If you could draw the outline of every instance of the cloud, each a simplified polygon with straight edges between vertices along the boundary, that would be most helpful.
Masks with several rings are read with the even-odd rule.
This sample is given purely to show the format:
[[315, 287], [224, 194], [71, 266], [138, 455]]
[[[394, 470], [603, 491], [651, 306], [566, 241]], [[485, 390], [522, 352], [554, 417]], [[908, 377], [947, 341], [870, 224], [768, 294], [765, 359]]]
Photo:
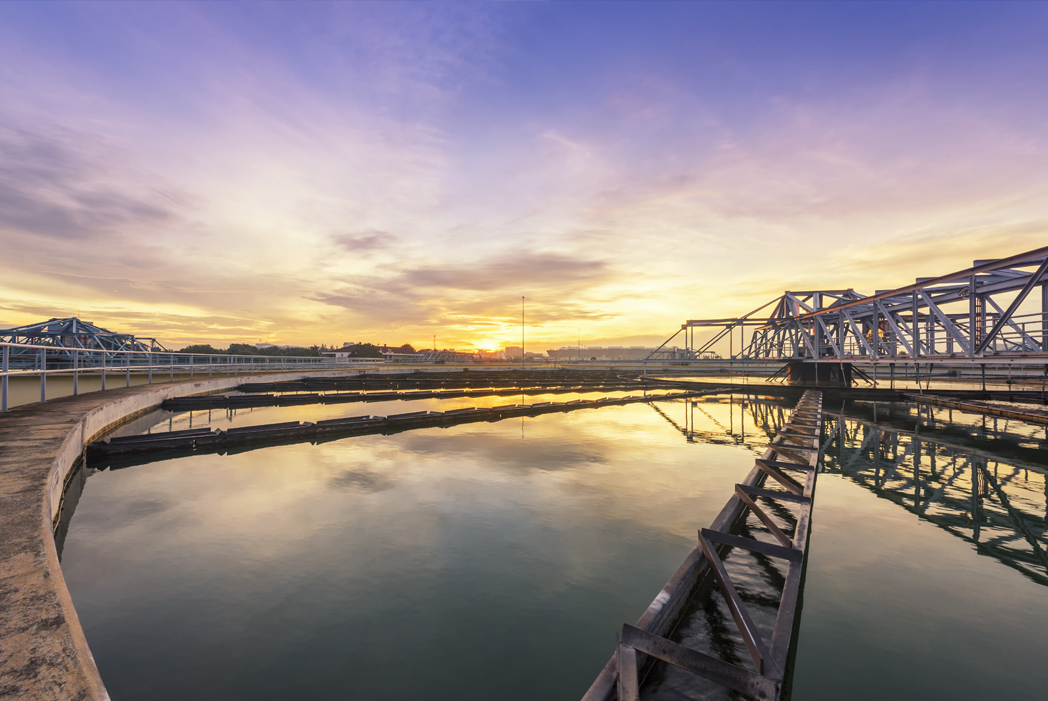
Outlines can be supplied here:
[[556, 287], [567, 290], [582, 284], [592, 284], [607, 280], [612, 274], [606, 261], [549, 253], [533, 253], [516, 251], [491, 259], [461, 266], [419, 268], [405, 271], [397, 282], [401, 289], [421, 287], [432, 287], [489, 292], [515, 289], [524, 290]]
[[61, 128], [35, 129], [0, 125], [0, 228], [52, 238], [73, 240], [110, 235], [131, 230], [147, 230], [172, 223], [181, 216], [168, 197], [147, 185], [126, 182], [126, 176], [135, 174], [126, 154], [90, 135]]
[[394, 246], [398, 240], [396, 236], [388, 232], [375, 230], [367, 230], [358, 234], [345, 234], [333, 236], [333, 242], [339, 247], [354, 253], [368, 253], [388, 249]]
[[343, 491], [361, 491], [371, 493], [389, 490], [395, 486], [395, 481], [383, 475], [368, 472], [361, 470], [345, 470], [330, 479], [328, 483], [332, 488]]
[[614, 318], [617, 312], [587, 302], [602, 287], [614, 284], [621, 275], [605, 261], [560, 253], [527, 252], [518, 250], [467, 263], [408, 267], [385, 277], [365, 276], [329, 291], [318, 291], [309, 299], [350, 310], [365, 322], [424, 326], [435, 325], [460, 329], [473, 329], [519, 325], [520, 295], [526, 297], [525, 313], [528, 323], [533, 326], [554, 322], [602, 321]]

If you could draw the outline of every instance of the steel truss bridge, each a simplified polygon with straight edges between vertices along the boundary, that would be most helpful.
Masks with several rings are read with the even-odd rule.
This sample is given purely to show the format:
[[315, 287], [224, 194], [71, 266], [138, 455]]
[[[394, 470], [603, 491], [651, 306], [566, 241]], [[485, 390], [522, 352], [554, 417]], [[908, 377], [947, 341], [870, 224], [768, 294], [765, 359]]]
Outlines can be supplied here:
[[[681, 333], [685, 334], [687, 356], [697, 359], [727, 338], [732, 360], [781, 360], [831, 363], [881, 361], [896, 363], [941, 362], [959, 365], [998, 362], [1041, 364], [1048, 362], [1048, 247], [1044, 247], [997, 260], [976, 260], [970, 268], [932, 278], [918, 278], [914, 284], [865, 296], [852, 289], [834, 290], [789, 291], [741, 317], [689, 321], [647, 358], [651, 360], [670, 360], [666, 346]], [[711, 339], [695, 344], [695, 329], [718, 329]]]

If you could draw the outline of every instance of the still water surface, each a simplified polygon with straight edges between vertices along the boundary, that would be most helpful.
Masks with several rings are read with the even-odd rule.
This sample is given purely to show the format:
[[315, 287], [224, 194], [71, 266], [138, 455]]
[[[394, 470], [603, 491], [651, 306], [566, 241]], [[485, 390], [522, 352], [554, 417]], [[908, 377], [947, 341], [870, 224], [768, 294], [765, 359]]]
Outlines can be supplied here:
[[[788, 411], [772, 404], [719, 397], [693, 402], [660, 402], [328, 442], [265, 448], [232, 455], [199, 455], [92, 474], [71, 522], [63, 553], [63, 570], [100, 670], [114, 699], [153, 698], [578, 699], [607, 660], [622, 622], [634, 622], [695, 543], [695, 528], [708, 525]], [[1048, 629], [1044, 475], [1036, 431], [979, 433], [978, 418], [953, 415], [957, 431], [943, 431], [944, 417], [920, 417], [901, 407], [892, 418], [857, 410], [827, 422], [825, 472], [819, 477], [794, 679], [794, 699], [1035, 697], [1048, 683], [1043, 631]], [[278, 408], [211, 414], [210, 424], [226, 426], [486, 405], [485, 399]], [[659, 699], [703, 697], [667, 678], [656, 691]], [[151, 430], [188, 427], [189, 415], [156, 415]]]

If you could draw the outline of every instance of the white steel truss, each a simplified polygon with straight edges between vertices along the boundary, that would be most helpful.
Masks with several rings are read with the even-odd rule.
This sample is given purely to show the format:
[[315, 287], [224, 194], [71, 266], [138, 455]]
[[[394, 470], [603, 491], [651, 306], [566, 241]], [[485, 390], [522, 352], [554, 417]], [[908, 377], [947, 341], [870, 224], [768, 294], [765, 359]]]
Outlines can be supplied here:
[[[937, 362], [1001, 360], [1048, 361], [1048, 246], [997, 260], [978, 260], [968, 269], [933, 278], [918, 278], [914, 284], [866, 296], [853, 290], [789, 291], [741, 318], [688, 320], [675, 335], [685, 333], [688, 351], [697, 358], [738, 329], [740, 338], [730, 357], [742, 360], [804, 360], [826, 362], [881, 360], [896, 362]], [[719, 328], [712, 338], [697, 346], [693, 343], [695, 328]], [[758, 314], [771, 306], [772, 312], [766, 317]], [[747, 328], [751, 332], [747, 343], [743, 341]], [[648, 358], [660, 358], [658, 350]]]

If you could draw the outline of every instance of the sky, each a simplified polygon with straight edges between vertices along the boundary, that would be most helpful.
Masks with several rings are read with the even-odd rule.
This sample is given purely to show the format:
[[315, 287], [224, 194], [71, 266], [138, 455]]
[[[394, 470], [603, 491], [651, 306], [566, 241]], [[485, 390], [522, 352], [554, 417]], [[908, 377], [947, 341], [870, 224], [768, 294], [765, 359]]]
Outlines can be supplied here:
[[997, 2], [310, 2], [0, 2], [0, 327], [74, 315], [115, 330], [156, 338], [172, 349], [191, 343], [261, 342], [303, 345], [364, 341], [466, 350], [520, 345], [522, 296], [526, 347], [658, 344], [689, 319], [742, 315], [786, 290], [851, 288], [871, 293], [1048, 244], [1048, 4]]

